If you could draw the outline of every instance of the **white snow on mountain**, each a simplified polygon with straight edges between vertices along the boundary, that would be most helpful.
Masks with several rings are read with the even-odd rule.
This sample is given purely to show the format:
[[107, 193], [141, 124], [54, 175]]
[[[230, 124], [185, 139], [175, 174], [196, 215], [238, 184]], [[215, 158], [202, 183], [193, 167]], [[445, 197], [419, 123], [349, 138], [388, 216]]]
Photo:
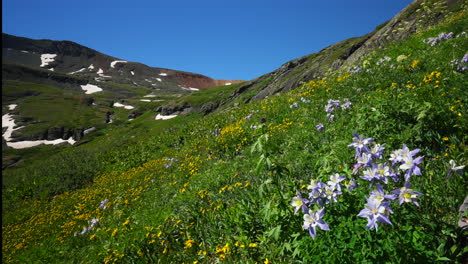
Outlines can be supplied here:
[[90, 94], [98, 92], [103, 91], [103, 89], [95, 85], [89, 84], [85, 84], [87, 85], [81, 85], [81, 87], [85, 92], [85, 94]]
[[42, 54], [41, 57], [41, 63], [40, 67], [44, 67], [48, 65], [49, 65], [49, 63], [53, 62], [55, 57], [58, 55], [56, 54]]

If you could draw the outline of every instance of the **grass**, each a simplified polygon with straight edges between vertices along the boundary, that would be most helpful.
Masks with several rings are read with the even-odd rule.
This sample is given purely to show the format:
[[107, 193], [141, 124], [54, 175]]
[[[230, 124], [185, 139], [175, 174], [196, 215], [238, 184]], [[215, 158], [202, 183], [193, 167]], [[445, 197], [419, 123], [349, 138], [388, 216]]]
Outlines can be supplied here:
[[[432, 47], [424, 43], [424, 39], [446, 32], [460, 33], [467, 27], [466, 15], [411, 37], [408, 41], [396, 43], [361, 60], [368, 61], [363, 71], [355, 74], [336, 72], [325, 79], [308, 82], [287, 93], [204, 116], [193, 114], [155, 123], [147, 112], [127, 125], [112, 125], [93, 141], [70, 150], [57, 164], [73, 164], [67, 161], [77, 159], [76, 168], [53, 169], [54, 181], [41, 182], [40, 178], [25, 179], [22, 184], [4, 183], [2, 193], [4, 207], [2, 248], [4, 262], [95, 263], [270, 263], [430, 263], [445, 262], [464, 263], [466, 233], [457, 228], [458, 208], [467, 194], [466, 173], [446, 178], [449, 161], [454, 160], [457, 165], [467, 164], [467, 111], [466, 72], [457, 72], [451, 62], [464, 56], [467, 37], [448, 39]], [[425, 195], [418, 197], [419, 204], [392, 202], [391, 225], [380, 223], [379, 230], [366, 230], [366, 220], [356, 215], [364, 208], [370, 190], [369, 183], [352, 173], [355, 151], [348, 146], [353, 140], [352, 132], [372, 138], [385, 146], [384, 157], [405, 144], [412, 150], [420, 148], [419, 156], [424, 156], [421, 176], [411, 175], [411, 187]], [[354, 180], [361, 186], [350, 193], [344, 189], [337, 202], [326, 205], [323, 219], [330, 227], [330, 231], [318, 230], [315, 240], [302, 228], [303, 220], [302, 213], [295, 214], [290, 202], [298, 190], [305, 196], [312, 178], [326, 183], [335, 172]], [[347, 97], [354, 105], [349, 109], [336, 109], [334, 121], [328, 121], [324, 107], [330, 99], [343, 101]], [[54, 197], [22, 196], [28, 188], [32, 190], [58, 190]], [[404, 183], [400, 181], [383, 184], [386, 192], [401, 188]], [[80, 234], [93, 218], [100, 220], [90, 231]], [[78, 176], [63, 173], [94, 169], [94, 163], [101, 167]], [[390, 56], [392, 61], [381, 66], [376, 63], [385, 56]], [[49, 164], [37, 164], [33, 171], [45, 170]], [[406, 60], [395, 62], [399, 55], [409, 56]], [[324, 131], [318, 131], [315, 126], [324, 123]], [[74, 189], [76, 182], [90, 182]], [[98, 208], [106, 198], [108, 203]]]

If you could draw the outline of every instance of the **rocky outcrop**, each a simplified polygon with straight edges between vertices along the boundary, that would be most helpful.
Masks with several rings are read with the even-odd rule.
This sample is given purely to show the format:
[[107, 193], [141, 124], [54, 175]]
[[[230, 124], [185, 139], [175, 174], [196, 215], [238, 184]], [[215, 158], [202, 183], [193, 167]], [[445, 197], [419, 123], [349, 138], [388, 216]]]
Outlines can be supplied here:
[[377, 27], [373, 32], [361, 37], [351, 38], [332, 45], [318, 52], [286, 63], [276, 70], [253, 80], [240, 87], [235, 93], [236, 97], [244, 92], [255, 89], [254, 95], [246, 101], [256, 101], [261, 100], [268, 96], [281, 92], [287, 91], [299, 86], [301, 82], [305, 82], [326, 76], [329, 73], [335, 71], [344, 71], [350, 66], [360, 61], [363, 57], [376, 48], [382, 48], [392, 41], [406, 39], [417, 31], [422, 30], [439, 22], [449, 12], [448, 7], [454, 7], [464, 0], [430, 1], [416, 0], [390, 20]]
[[25, 135], [21, 133], [21, 129], [19, 130], [15, 130], [12, 134], [12, 142], [23, 141], [49, 140], [63, 139], [65, 140], [71, 137], [75, 140], [79, 141], [83, 138], [84, 134], [84, 129], [80, 128], [81, 129], [76, 129], [54, 126], [42, 131], [34, 133], [29, 133]]

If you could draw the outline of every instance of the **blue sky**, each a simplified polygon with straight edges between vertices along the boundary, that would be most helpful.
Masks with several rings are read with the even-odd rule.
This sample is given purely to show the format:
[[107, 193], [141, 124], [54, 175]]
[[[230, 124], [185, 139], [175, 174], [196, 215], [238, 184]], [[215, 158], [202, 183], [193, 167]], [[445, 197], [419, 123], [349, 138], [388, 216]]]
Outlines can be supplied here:
[[36, 39], [70, 40], [104, 53], [125, 60], [139, 62], [152, 66], [198, 73], [217, 79], [238, 79], [249, 80], [272, 71], [288, 61], [320, 50], [331, 44], [350, 37], [360, 36], [370, 32], [378, 25], [390, 19], [413, 0], [330, 0], [326, 1], [312, 0], [238, 0], [234, 1], [212, 0], [121, 1], [95, 0], [91, 1], [45, 0], [2, 0], [2, 31], [9, 34]]

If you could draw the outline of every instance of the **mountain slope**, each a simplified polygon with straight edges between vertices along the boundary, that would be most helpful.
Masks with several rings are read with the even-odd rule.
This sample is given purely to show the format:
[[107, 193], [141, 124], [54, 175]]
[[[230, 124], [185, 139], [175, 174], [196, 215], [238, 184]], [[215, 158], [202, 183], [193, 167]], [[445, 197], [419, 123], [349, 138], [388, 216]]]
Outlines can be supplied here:
[[63, 73], [71, 74], [89, 79], [93, 79], [99, 82], [105, 82], [109, 81], [130, 86], [138, 86], [166, 90], [171, 88], [180, 91], [182, 87], [202, 89], [209, 87], [240, 82], [235, 80], [217, 80], [198, 74], [162, 68], [158, 68], [150, 67], [140, 63], [127, 61], [103, 54], [95, 50], [91, 49], [70, 41], [35, 40], [22, 37], [18, 37], [3, 33], [2, 36], [3, 52], [3, 60], [22, 65], [33, 67], [38, 67]]
[[395, 41], [406, 39], [414, 33], [418, 31], [424, 30], [431, 26], [436, 24], [447, 15], [453, 11], [459, 9], [463, 1], [449, 0], [451, 1], [426, 1], [416, 0], [404, 9], [393, 18], [379, 26], [372, 32], [364, 36], [351, 38], [332, 45], [316, 53], [299, 58], [286, 63], [276, 70], [270, 73], [266, 74], [239, 88], [237, 95], [250, 90], [250, 87], [256, 86], [252, 96], [248, 96], [248, 100], [258, 101], [268, 96], [284, 91], [288, 91], [304, 82], [324, 77], [333, 72], [340, 71], [347, 71], [349, 66], [353, 65], [376, 48], [382, 48]]

